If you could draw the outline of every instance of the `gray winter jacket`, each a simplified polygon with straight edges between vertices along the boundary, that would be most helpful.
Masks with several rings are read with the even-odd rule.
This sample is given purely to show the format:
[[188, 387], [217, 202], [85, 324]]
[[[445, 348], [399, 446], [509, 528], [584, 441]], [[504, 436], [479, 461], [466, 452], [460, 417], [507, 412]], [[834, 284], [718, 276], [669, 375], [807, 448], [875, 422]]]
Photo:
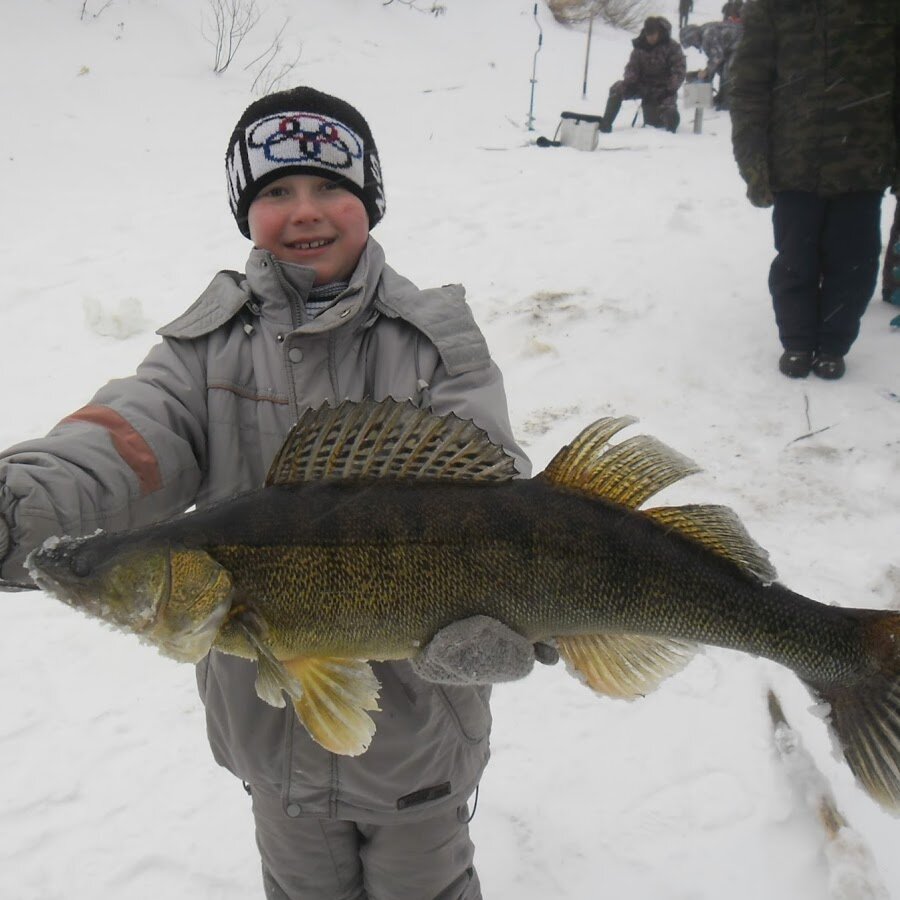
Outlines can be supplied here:
[[[266, 251], [252, 250], [245, 275], [221, 271], [189, 310], [158, 332], [162, 337], [132, 377], [110, 382], [82, 409], [63, 420], [44, 438], [20, 444], [0, 454], [0, 516], [9, 526], [11, 542], [0, 573], [7, 584], [29, 582], [22, 564], [27, 553], [51, 534], [87, 534], [98, 528], [117, 530], [172, 516], [195, 503], [199, 508], [262, 484], [269, 464], [294, 421], [305, 409], [346, 399], [410, 398], [419, 405], [473, 420], [515, 457], [520, 474], [529, 475], [530, 465], [511, 434], [502, 379], [458, 285], [421, 291], [386, 265], [381, 247], [371, 237], [347, 288], [333, 307], [308, 322], [302, 303], [313, 282], [313, 270], [279, 263]], [[287, 813], [379, 822], [400, 813], [410, 818], [461, 803], [473, 789], [488, 759], [489, 689], [441, 687], [419, 680], [406, 663], [374, 664], [382, 688], [376, 733], [368, 752], [357, 758], [334, 757], [311, 740], [290, 708], [277, 710], [258, 699], [254, 690], [255, 664], [214, 652], [198, 665], [198, 684], [206, 707], [209, 738], [215, 758], [241, 779], [280, 791]]]

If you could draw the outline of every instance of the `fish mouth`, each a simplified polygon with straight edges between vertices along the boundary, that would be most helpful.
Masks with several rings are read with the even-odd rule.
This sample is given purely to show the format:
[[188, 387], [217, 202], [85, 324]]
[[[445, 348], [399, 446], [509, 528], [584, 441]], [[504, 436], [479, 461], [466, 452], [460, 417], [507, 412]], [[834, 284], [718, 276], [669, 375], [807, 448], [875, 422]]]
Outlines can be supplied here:
[[32, 551], [26, 558], [25, 565], [33, 581], [42, 589], [52, 593], [64, 602], [70, 602], [69, 594], [77, 591], [78, 585], [83, 585], [90, 574], [88, 559], [79, 559], [77, 552], [90, 538], [63, 538], [53, 537], [48, 539], [38, 548]]
[[152, 582], [148, 588], [142, 590], [141, 583], [122, 578], [123, 565], [122, 558], [107, 546], [101, 534], [78, 538], [50, 538], [40, 547], [30, 553], [26, 560], [26, 567], [34, 583], [41, 589], [67, 605], [111, 625], [133, 632], [140, 633], [153, 625], [160, 605], [159, 579]]

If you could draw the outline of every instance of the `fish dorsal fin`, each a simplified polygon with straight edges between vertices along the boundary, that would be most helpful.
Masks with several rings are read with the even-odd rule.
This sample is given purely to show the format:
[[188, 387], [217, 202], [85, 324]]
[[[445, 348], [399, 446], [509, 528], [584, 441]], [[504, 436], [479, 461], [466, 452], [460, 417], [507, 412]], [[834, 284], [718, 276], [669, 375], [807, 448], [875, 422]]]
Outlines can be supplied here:
[[575, 676], [596, 692], [619, 699], [635, 699], [654, 691], [663, 680], [681, 670], [697, 652], [697, 646], [688, 642], [631, 634], [588, 634], [555, 638], [555, 642], [561, 656]]
[[539, 477], [558, 485], [580, 490], [630, 508], [636, 509], [657, 492], [686, 476], [700, 471], [696, 464], [652, 437], [640, 435], [611, 446], [607, 443], [618, 431], [637, 421], [630, 417], [600, 419], [582, 431], [573, 442], [560, 450]]
[[651, 508], [642, 512], [665, 527], [670, 528], [702, 544], [708, 549], [736, 564], [741, 570], [766, 584], [770, 584], [777, 579], [777, 574], [769, 559], [767, 552], [752, 539], [735, 512], [727, 507], [715, 505], [687, 505], [683, 506]]
[[360, 755], [368, 748], [375, 731], [375, 723], [366, 711], [379, 711], [377, 703], [380, 686], [369, 663], [363, 660], [334, 658], [299, 658], [284, 662], [285, 669], [301, 684], [301, 695], [292, 702], [298, 717], [313, 739], [330, 752], [350, 756]]
[[440, 416], [418, 408], [408, 401], [400, 402], [389, 398], [382, 401], [344, 401], [335, 407], [325, 406], [308, 411], [297, 421], [271, 465], [265, 485], [294, 483], [327, 478], [414, 478], [418, 477], [488, 481], [507, 481], [517, 474], [513, 458], [489, 439], [486, 433], [472, 422], [463, 420], [452, 414]]

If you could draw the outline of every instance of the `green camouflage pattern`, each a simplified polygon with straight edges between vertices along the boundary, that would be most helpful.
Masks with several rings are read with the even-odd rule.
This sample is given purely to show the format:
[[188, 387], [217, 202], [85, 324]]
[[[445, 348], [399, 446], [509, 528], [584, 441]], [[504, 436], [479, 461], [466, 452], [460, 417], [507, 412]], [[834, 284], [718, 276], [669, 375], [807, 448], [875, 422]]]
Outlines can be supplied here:
[[900, 186], [897, 137], [900, 132], [900, 0], [755, 0], [744, 5], [744, 36], [736, 51], [731, 71], [732, 148], [742, 176], [759, 196], [767, 186], [759, 184], [760, 172], [767, 173], [770, 191], [792, 190], [811, 191], [823, 196]]

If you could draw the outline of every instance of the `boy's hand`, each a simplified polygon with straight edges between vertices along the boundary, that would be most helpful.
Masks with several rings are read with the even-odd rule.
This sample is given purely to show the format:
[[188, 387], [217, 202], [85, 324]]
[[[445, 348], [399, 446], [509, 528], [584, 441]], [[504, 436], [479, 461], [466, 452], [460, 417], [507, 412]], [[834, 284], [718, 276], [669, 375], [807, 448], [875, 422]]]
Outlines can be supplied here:
[[486, 616], [475, 616], [451, 624], [438, 632], [411, 662], [414, 671], [425, 680], [438, 683], [461, 685], [485, 684], [517, 680], [529, 674], [536, 660], [546, 664], [554, 664], [558, 659], [558, 653], [551, 645], [544, 643], [534, 644], [497, 620]]

